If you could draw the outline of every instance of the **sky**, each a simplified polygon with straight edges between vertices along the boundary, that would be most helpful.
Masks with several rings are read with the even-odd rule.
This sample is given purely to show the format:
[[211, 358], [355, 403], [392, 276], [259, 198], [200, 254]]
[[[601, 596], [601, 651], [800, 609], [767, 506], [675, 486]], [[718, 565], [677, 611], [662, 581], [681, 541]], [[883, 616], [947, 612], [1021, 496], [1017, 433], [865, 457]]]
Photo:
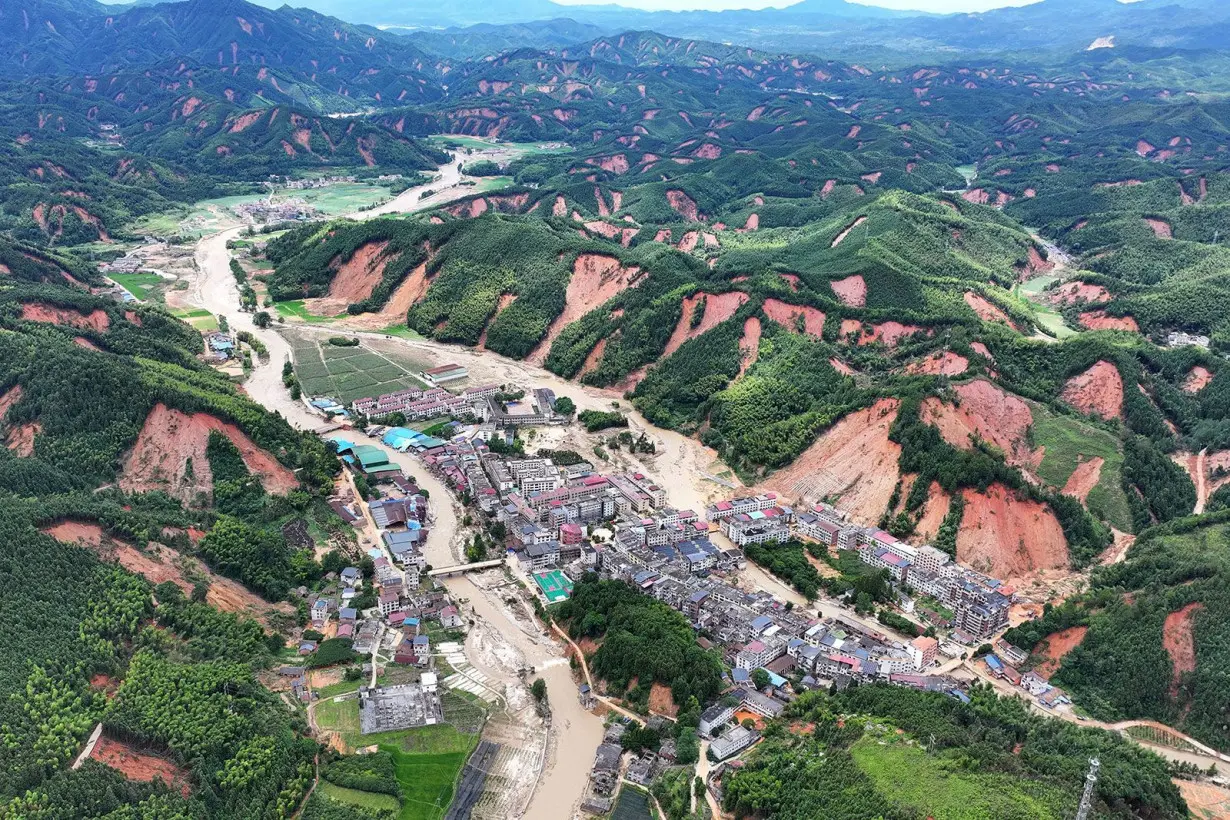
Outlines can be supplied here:
[[[614, 2], [624, 6], [649, 10], [700, 10], [753, 9], [769, 7], [783, 7], [793, 4], [788, 0], [554, 0], [565, 5], [584, 5]], [[850, 0], [856, 2], [888, 8], [943, 13], [984, 11], [994, 8], [1027, 5], [1038, 0]]]

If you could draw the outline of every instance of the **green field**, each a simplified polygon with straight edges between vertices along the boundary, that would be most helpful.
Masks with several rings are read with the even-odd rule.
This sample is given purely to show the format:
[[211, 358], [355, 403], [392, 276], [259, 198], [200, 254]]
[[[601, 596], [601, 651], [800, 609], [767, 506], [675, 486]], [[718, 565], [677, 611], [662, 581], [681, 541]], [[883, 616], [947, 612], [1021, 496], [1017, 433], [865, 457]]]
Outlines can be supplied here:
[[[147, 215], [127, 226], [126, 230], [138, 234], [170, 235], [175, 234], [202, 235], [240, 224], [240, 220], [232, 210], [237, 205], [255, 202], [265, 198], [266, 192], [228, 196], [199, 201], [190, 206], [170, 209], [164, 212]], [[359, 208], [380, 203], [392, 198], [389, 188], [363, 182], [333, 184], [326, 188], [303, 190], [276, 189], [274, 195], [279, 198], [298, 198], [315, 207], [323, 217], [331, 217], [356, 212]]]
[[394, 757], [398, 779], [403, 791], [403, 803], [398, 820], [437, 820], [442, 817], [451, 802], [457, 780], [470, 752], [477, 743], [477, 736], [459, 736], [467, 739], [465, 747], [452, 752], [428, 753], [407, 753], [394, 746], [380, 745], [381, 750], [391, 752]]
[[311, 313], [306, 309], [304, 300], [294, 300], [283, 302], [277, 302], [274, 306], [278, 313], [285, 318], [298, 320], [307, 323], [328, 323], [349, 315], [346, 313], [341, 313], [331, 317], [315, 315]]
[[879, 739], [867, 736], [857, 741], [851, 749], [851, 754], [860, 769], [872, 779], [878, 791], [908, 814], [940, 820], [999, 820], [1003, 818], [1033, 818], [1037, 820], [1059, 820], [1074, 814], [1079, 797], [1051, 786], [978, 771], [976, 760], [962, 766], [962, 761], [929, 755], [916, 745], [894, 734], [886, 735]]
[[1022, 283], [1014, 288], [1013, 294], [1023, 301], [1033, 313], [1038, 324], [1045, 333], [1057, 339], [1063, 339], [1079, 333], [1065, 324], [1062, 315], [1051, 306], [1042, 300], [1041, 295], [1052, 283], [1059, 281], [1059, 277], [1051, 276], [1039, 276]]
[[423, 339], [422, 335], [403, 324], [404, 325], [396, 325], [385, 328], [378, 332], [391, 336], [400, 338], [415, 339]]
[[482, 150], [497, 148], [528, 154], [552, 154], [567, 153], [573, 150], [571, 146], [556, 147], [559, 143], [545, 142], [519, 143], [513, 142], [496, 142], [468, 136], [443, 134], [445, 135], [433, 135], [427, 138], [431, 141], [444, 144], [451, 144], [474, 150]]
[[342, 681], [313, 689], [322, 700], [353, 692], [366, 683], [365, 678], [360, 678], [352, 681]]
[[351, 347], [330, 346], [325, 338], [291, 337], [291, 341], [296, 375], [305, 393], [310, 396], [328, 396], [343, 402], [424, 386], [413, 374], [423, 366], [412, 357], [377, 354], [365, 346]]
[[612, 820], [649, 820], [656, 815], [651, 811], [648, 793], [626, 784], [620, 790], [619, 796], [611, 815]]
[[[393, 755], [404, 798], [398, 818], [402, 820], [437, 820], [442, 817], [452, 799], [454, 787], [467, 758], [477, 744], [482, 712], [481, 708], [445, 694], [445, 718], [460, 717], [473, 723], [474, 733], [460, 731], [448, 723], [405, 730], [365, 735], [359, 734], [359, 705], [357, 699], [319, 702], [315, 710], [316, 721], [323, 730], [338, 732], [350, 749], [374, 744]], [[380, 799], [384, 796], [342, 789], [351, 796]], [[336, 800], [363, 805], [359, 801], [325, 791], [326, 795]]]
[[393, 795], [363, 791], [339, 786], [322, 779], [317, 786], [322, 795], [338, 802], [357, 806], [368, 809], [398, 812], [400, 804]]
[[1080, 462], [1099, 457], [1104, 459], [1098, 483], [1089, 494], [1086, 503], [1091, 512], [1122, 531], [1131, 531], [1132, 517], [1122, 485], [1122, 470], [1123, 458], [1119, 441], [1114, 435], [1091, 424], [1069, 417], [1056, 414], [1041, 405], [1031, 404], [1034, 421], [1031, 430], [1033, 446], [1045, 448], [1042, 460], [1037, 472], [1041, 479], [1052, 486], [1062, 489]]
[[139, 300], [144, 301], [148, 299], [151, 292], [170, 281], [152, 273], [112, 273], [107, 277], [127, 290]]
[[206, 309], [178, 309], [171, 311], [174, 316], [188, 323], [201, 332], [216, 331], [219, 327], [216, 317]]

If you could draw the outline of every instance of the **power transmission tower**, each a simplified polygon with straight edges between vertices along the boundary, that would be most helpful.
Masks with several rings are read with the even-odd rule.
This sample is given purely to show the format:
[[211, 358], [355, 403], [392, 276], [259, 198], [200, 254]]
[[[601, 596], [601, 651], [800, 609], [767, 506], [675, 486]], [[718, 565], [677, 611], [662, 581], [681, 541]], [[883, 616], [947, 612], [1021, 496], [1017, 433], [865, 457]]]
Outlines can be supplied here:
[[1098, 778], [1098, 773], [1100, 766], [1100, 761], [1096, 758], [1090, 758], [1090, 767], [1086, 777], [1086, 782], [1076, 817], [1076, 820], [1088, 820], [1091, 811], [1095, 789]]

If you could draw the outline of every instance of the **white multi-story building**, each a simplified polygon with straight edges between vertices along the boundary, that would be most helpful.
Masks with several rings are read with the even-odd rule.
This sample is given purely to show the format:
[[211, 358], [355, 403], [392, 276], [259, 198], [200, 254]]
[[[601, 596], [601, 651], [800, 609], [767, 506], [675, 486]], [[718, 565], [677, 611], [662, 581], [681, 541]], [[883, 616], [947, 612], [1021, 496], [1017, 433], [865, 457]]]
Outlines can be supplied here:
[[765, 493], [765, 494], [749, 497], [732, 499], [711, 505], [706, 509], [706, 516], [709, 521], [719, 521], [730, 516], [766, 510], [777, 505], [777, 497], [775, 493]]

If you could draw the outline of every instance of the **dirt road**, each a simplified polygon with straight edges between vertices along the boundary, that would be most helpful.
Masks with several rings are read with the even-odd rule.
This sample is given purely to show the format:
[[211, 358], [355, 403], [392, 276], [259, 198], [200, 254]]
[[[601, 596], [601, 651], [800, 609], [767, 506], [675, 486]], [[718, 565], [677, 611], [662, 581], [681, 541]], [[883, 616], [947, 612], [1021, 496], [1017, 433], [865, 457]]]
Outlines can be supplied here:
[[1221, 776], [1230, 775], [1230, 756], [1219, 753], [1200, 742], [1187, 736], [1175, 729], [1150, 721], [1132, 720], [1115, 723], [1105, 723], [1091, 718], [1081, 720], [1070, 707], [1047, 709], [1039, 705], [1036, 700], [1025, 692], [990, 674], [976, 662], [971, 660], [964, 663], [962, 668], [986, 683], [991, 684], [1001, 696], [1024, 698], [1035, 713], [1087, 727], [1099, 728], [1121, 734], [1127, 729], [1136, 726], [1154, 726], [1179, 737], [1191, 745], [1197, 752], [1183, 751], [1166, 746], [1143, 742], [1136, 738], [1129, 738], [1147, 749], [1169, 760], [1194, 764], [1204, 771], [1213, 765]]

